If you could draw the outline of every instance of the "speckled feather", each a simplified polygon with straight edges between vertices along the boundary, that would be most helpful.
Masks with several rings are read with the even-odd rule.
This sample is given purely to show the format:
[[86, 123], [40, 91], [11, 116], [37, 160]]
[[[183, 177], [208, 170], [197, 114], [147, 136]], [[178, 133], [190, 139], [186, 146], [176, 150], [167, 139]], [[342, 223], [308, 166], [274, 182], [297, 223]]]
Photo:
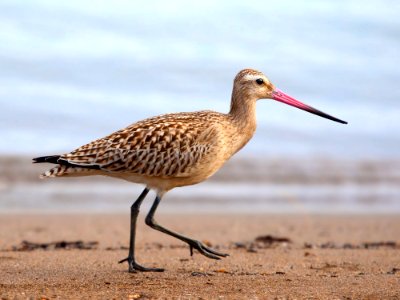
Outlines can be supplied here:
[[234, 91], [232, 96], [231, 109], [230, 113], [226, 114], [210, 111], [204, 111], [185, 113], [165, 114], [140, 121], [107, 136], [80, 147], [72, 152], [60, 156], [59, 165], [43, 174], [42, 177], [104, 175], [141, 183], [161, 190], [168, 190], [174, 187], [196, 183], [204, 180], [216, 172], [226, 160], [243, 147], [252, 136], [255, 129], [255, 100], [240, 99], [246, 97], [247, 89], [241, 86], [247, 75], [264, 76], [258, 71], [247, 69], [241, 71], [235, 78]]
[[99, 166], [101, 170], [111, 172], [127, 172], [150, 176], [169, 177], [190, 176], [190, 170], [200, 162], [203, 156], [209, 154], [216, 145], [214, 125], [220, 118], [220, 114], [208, 111], [203, 112], [171, 114], [163, 115], [137, 122], [121, 130], [83, 146], [70, 153], [62, 155], [60, 159], [83, 166]]

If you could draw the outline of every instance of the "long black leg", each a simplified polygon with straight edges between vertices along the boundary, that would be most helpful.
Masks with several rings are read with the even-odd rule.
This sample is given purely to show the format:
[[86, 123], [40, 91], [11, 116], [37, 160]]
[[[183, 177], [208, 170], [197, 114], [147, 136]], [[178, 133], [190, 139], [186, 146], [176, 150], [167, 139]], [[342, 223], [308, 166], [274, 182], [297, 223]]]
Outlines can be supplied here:
[[144, 271], [162, 272], [165, 269], [155, 268], [150, 268], [144, 267], [136, 263], [135, 256], [135, 244], [136, 228], [137, 218], [139, 213], [140, 205], [147, 195], [150, 189], [145, 188], [136, 201], [132, 204], [131, 208], [130, 225], [130, 237], [129, 252], [128, 257], [118, 262], [121, 263], [127, 261], [129, 265], [129, 272]]
[[154, 215], [159, 204], [161, 200], [161, 198], [158, 194], [145, 220], [146, 224], [154, 229], [162, 232], [172, 236], [188, 244], [190, 248], [191, 255], [193, 255], [193, 249], [195, 249], [205, 256], [214, 259], [220, 259], [220, 257], [225, 257], [229, 254], [220, 253], [206, 246], [199, 241], [181, 235], [163, 227], [156, 223], [154, 219]]

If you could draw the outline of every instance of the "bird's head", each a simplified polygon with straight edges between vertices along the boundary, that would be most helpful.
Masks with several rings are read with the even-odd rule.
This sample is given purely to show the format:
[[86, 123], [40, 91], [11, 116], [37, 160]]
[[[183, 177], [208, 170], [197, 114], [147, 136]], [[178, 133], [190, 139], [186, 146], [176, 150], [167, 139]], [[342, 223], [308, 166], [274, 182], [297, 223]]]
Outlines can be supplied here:
[[276, 88], [262, 72], [256, 70], [250, 69], [244, 69], [237, 74], [234, 81], [234, 89], [233, 93], [247, 98], [256, 100], [261, 99], [272, 99], [298, 108], [319, 116], [335, 121], [340, 123], [347, 124], [347, 122], [334, 117], [316, 109], [297, 100], [288, 95]]
[[262, 99], [272, 98], [275, 87], [263, 73], [256, 70], [250, 69], [244, 69], [237, 74], [234, 81], [234, 89], [238, 92], [245, 95], [250, 98], [257, 100]]

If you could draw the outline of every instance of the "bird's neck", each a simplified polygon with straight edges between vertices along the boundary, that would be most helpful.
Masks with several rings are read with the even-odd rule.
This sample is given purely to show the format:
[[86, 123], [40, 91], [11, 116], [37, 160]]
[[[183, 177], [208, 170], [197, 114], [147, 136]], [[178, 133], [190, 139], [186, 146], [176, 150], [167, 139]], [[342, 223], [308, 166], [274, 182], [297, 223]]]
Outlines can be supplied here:
[[250, 140], [254, 133], [256, 129], [256, 100], [258, 99], [253, 98], [244, 91], [236, 91], [234, 90], [232, 94], [231, 105], [229, 116], [234, 127], [238, 134], [237, 135], [238, 140], [235, 143], [237, 148], [238, 148], [235, 152], [239, 150]]
[[244, 90], [237, 89], [239, 90], [234, 89], [232, 94], [230, 111], [229, 114], [234, 121], [236, 123], [242, 127], [245, 128], [250, 126], [251, 127], [256, 125], [256, 98], [250, 95]]

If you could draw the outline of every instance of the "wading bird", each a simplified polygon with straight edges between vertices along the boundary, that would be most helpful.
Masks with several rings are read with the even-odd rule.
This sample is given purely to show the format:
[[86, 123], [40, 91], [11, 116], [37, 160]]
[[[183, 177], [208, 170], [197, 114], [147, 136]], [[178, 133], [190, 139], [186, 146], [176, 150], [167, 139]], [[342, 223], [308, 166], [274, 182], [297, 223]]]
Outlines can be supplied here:
[[130, 228], [130, 241], [128, 257], [119, 262], [128, 262], [130, 272], [143, 271], [151, 271], [162, 272], [162, 268], [148, 268], [137, 263], [135, 257], [135, 241], [136, 223], [140, 206], [150, 189], [156, 191], [156, 198], [144, 222], [151, 227], [174, 237], [188, 244], [192, 255], [194, 249], [208, 258], [219, 259], [228, 255], [214, 250], [200, 242], [174, 232], [159, 225], [154, 218], [156, 210], [163, 196], [173, 188], [200, 183], [214, 174], [228, 159], [242, 148], [252, 137], [256, 129], [256, 102], [260, 99], [274, 99], [314, 114], [343, 124], [347, 123], [296, 100], [276, 88], [262, 72], [246, 68], [238, 73], [234, 81], [230, 110], [227, 114], [210, 111], [166, 114], [142, 120], [102, 138], [85, 145], [67, 154], [40, 157], [32, 159], [36, 163], [54, 163], [55, 167], [41, 175], [42, 178], [99, 175], [114, 177], [145, 185], [146, 187], [131, 207]]

